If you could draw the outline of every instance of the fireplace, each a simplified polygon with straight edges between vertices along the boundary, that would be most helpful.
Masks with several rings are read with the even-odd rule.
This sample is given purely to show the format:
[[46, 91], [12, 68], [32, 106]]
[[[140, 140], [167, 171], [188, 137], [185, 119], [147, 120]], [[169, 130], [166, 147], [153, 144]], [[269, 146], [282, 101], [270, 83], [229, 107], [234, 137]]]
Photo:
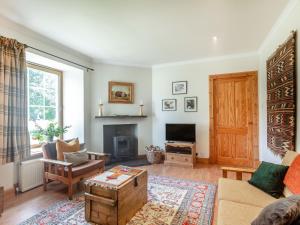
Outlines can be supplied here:
[[137, 159], [138, 153], [138, 142], [136, 133], [137, 133], [137, 124], [120, 124], [116, 125], [103, 125], [104, 152], [111, 154], [111, 162], [120, 162], [128, 160]]
[[135, 159], [136, 157], [136, 153], [134, 150], [134, 144], [135, 138], [131, 136], [117, 136], [113, 138], [113, 148], [114, 152], [113, 153], [113, 157], [119, 161], [122, 161], [122, 159]]

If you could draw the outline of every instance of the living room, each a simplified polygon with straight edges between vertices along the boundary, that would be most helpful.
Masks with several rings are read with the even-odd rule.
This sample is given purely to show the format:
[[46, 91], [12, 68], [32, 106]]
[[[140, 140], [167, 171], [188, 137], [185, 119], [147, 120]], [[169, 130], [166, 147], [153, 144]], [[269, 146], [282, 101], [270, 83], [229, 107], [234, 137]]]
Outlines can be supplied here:
[[215, 0], [171, 1], [35, 1], [1, 0], [0, 15], [0, 113], [1, 117], [0, 134], [1, 145], [0, 152], [0, 224], [110, 224], [138, 224], [179, 225], [212, 224], [218, 225], [251, 224], [300, 224], [300, 171], [298, 109], [297, 73], [300, 67], [299, 48], [300, 0], [226, 1]]

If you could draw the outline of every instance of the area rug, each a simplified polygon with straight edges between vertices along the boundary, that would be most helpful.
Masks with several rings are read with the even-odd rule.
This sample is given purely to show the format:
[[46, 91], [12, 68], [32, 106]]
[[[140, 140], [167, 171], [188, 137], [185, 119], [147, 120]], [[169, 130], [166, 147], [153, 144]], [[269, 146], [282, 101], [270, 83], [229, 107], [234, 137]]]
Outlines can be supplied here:
[[116, 166], [120, 165], [132, 167], [139, 167], [148, 165], [152, 165], [146, 160], [148, 159], [134, 159], [136, 160], [131, 160], [127, 161], [117, 162], [111, 163], [107, 165], [105, 165], [105, 169], [108, 170]]
[[296, 131], [296, 95], [297, 97], [296, 88], [296, 32], [292, 32], [292, 34], [284, 44], [280, 45], [274, 54], [267, 60], [267, 144], [269, 149], [277, 155], [284, 156], [287, 151], [295, 151]]
[[[176, 179], [168, 177], [154, 176], [149, 176], [148, 181], [148, 202], [132, 219], [127, 225], [209, 225], [212, 223], [213, 215], [214, 201], [216, 189], [216, 185], [203, 182], [198, 182]], [[85, 222], [84, 213], [84, 199], [82, 194], [72, 201], [64, 200], [57, 203], [42, 211], [36, 215], [21, 223], [20, 225], [86, 225], [93, 224]]]

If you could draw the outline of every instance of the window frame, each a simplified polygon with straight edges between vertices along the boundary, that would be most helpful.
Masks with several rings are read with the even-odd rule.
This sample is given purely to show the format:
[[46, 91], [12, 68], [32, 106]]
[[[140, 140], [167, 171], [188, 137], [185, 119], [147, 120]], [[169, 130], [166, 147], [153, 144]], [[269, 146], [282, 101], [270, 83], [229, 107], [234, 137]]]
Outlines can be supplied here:
[[[46, 66], [28, 61], [27, 62], [27, 69], [30, 68], [53, 74], [58, 76], [58, 124], [59, 126], [63, 126], [63, 72], [59, 70]], [[31, 149], [34, 149], [41, 148], [42, 144], [33, 144], [32, 146], [31, 144]], [[35, 153], [31, 153], [31, 155], [36, 155], [42, 152], [42, 150], [38, 151], [35, 151]], [[28, 100], [28, 116], [29, 114], [29, 98]], [[27, 84], [29, 88], [29, 80], [27, 83]], [[29, 116], [28, 118], [28, 123], [29, 121]], [[63, 135], [60, 137], [63, 138]]]

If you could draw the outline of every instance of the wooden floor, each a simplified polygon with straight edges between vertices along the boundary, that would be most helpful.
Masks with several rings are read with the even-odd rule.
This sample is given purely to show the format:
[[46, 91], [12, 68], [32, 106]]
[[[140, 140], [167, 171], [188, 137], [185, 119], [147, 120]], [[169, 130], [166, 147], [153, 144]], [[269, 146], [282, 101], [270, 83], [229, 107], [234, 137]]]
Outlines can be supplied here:
[[[12, 198], [5, 202], [5, 210], [0, 220], [0, 224], [7, 225], [15, 225], [38, 213], [38, 212], [56, 202], [63, 199], [66, 199], [66, 188], [64, 185], [57, 183], [53, 182], [48, 185], [48, 191], [46, 192], [43, 191], [42, 187], [39, 187], [24, 193]], [[188, 179], [196, 181], [206, 181], [212, 183], [217, 184], [218, 178], [221, 177], [221, 171], [219, 166], [215, 165], [197, 165], [197, 167], [193, 169], [189, 168], [184, 168], [172, 166], [165, 166], [161, 164], [159, 165], [153, 165], [142, 167], [147, 169], [150, 175], [169, 176], [184, 179]], [[217, 204], [215, 204], [215, 213], [217, 208]], [[214, 215], [214, 224], [216, 224], [216, 220]], [[230, 173], [229, 177], [233, 175]]]

